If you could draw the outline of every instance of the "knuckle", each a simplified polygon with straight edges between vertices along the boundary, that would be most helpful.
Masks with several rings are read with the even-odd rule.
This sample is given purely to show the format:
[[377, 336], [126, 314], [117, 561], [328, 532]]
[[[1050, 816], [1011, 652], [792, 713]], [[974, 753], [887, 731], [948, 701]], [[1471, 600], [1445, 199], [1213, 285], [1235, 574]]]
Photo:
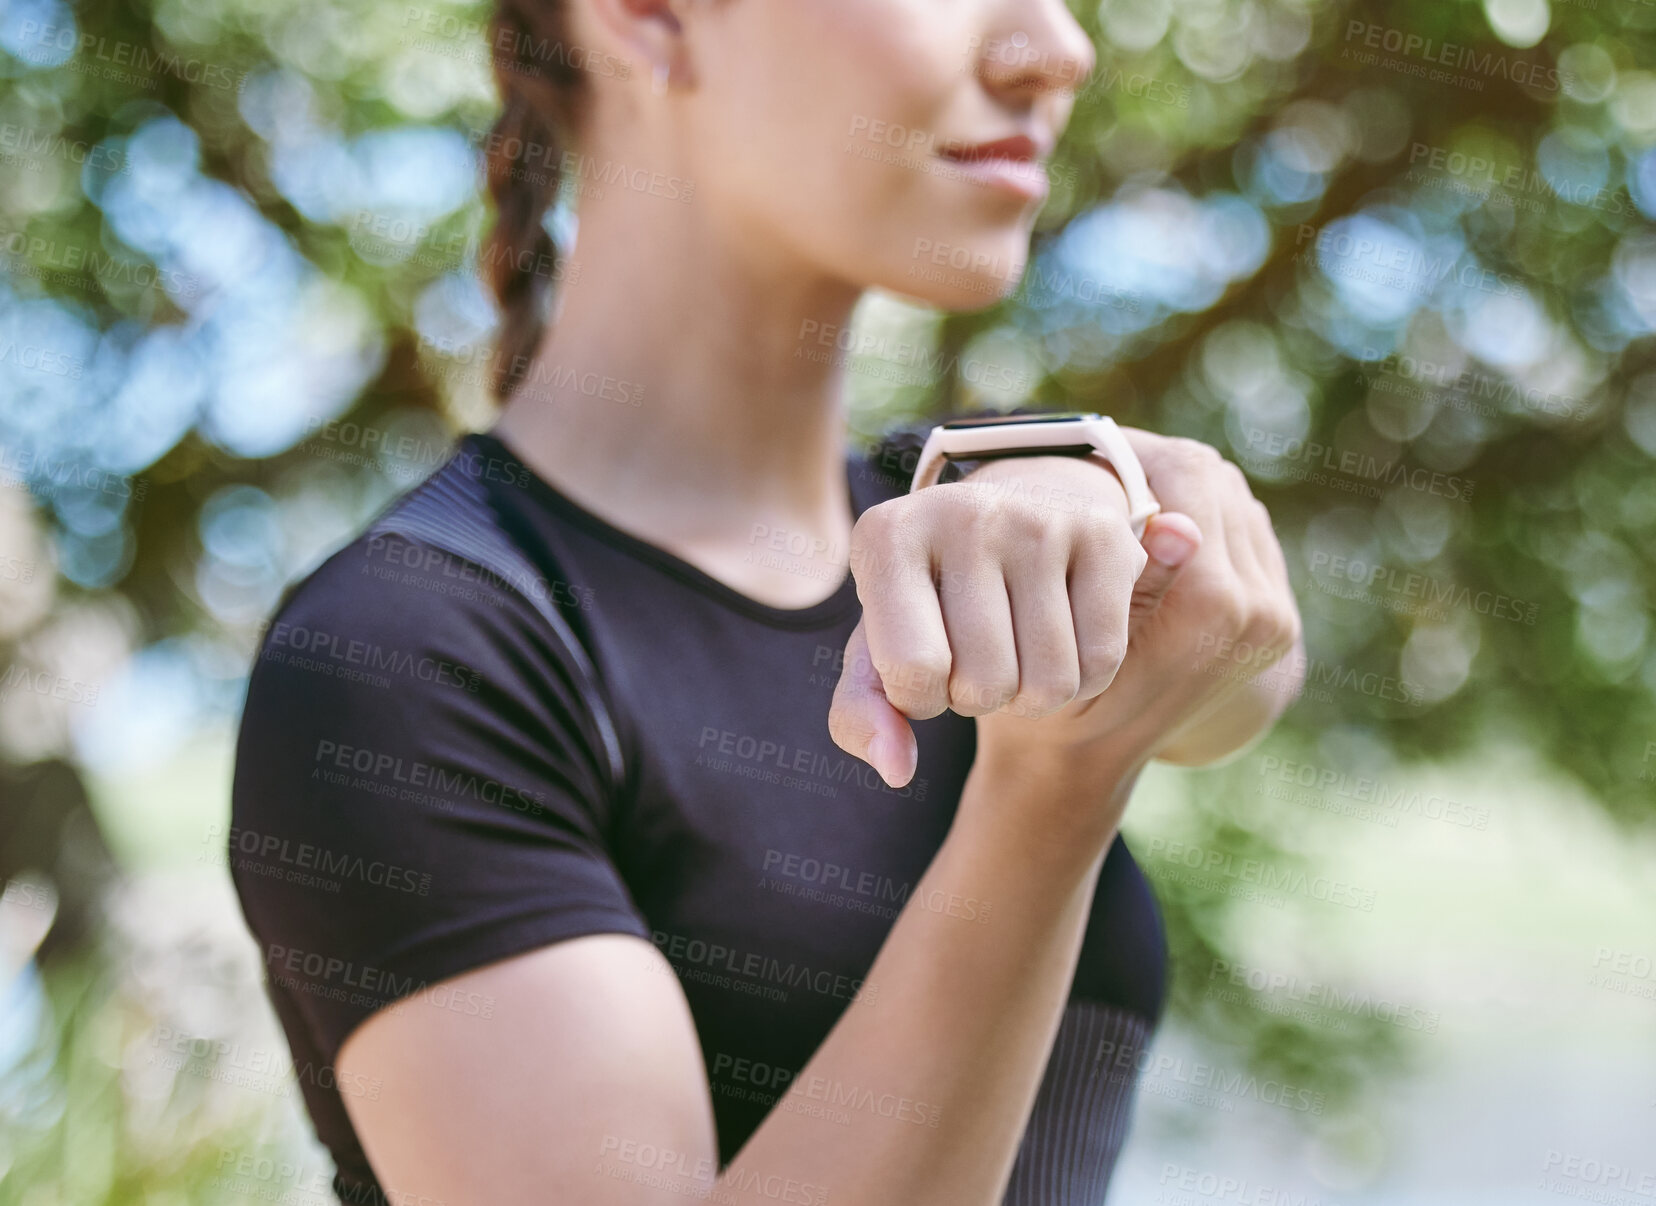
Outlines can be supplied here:
[[872, 726], [859, 720], [860, 713], [836, 700], [830, 707], [828, 726], [831, 739], [842, 749], [851, 750], [863, 748], [874, 735]]
[[1015, 513], [1009, 512], [1005, 526], [998, 535], [1003, 542], [1004, 555], [1008, 563], [1060, 569], [1067, 564], [1076, 536], [1067, 524], [1032, 513], [1032, 508], [1025, 506]]
[[993, 530], [1004, 524], [1006, 513], [1012, 504], [1003, 492], [985, 483], [972, 483], [950, 500], [963, 514], [962, 521], [977, 531]]
[[950, 708], [964, 715], [978, 715], [996, 711], [1005, 706], [1018, 689], [1015, 679], [1005, 676], [991, 676], [979, 677], [957, 674], [951, 676], [949, 683]]
[[1290, 650], [1299, 638], [1299, 618], [1296, 609], [1280, 600], [1267, 598], [1252, 607], [1242, 632], [1242, 638], [1269, 652], [1273, 661]]
[[1107, 557], [1124, 556], [1140, 569], [1148, 558], [1141, 543], [1134, 535], [1126, 516], [1115, 511], [1090, 516], [1079, 525], [1077, 531], [1064, 533], [1066, 542], [1079, 545], [1089, 545]]
[[1045, 670], [1033, 681], [1022, 683], [1010, 707], [1018, 713], [1034, 716], [1046, 715], [1063, 707], [1076, 698], [1081, 685], [1078, 667], [1070, 670]]
[[949, 680], [952, 667], [948, 651], [925, 650], [905, 658], [882, 671], [881, 680], [888, 700], [897, 705], [906, 704], [917, 707], [926, 707], [935, 703]]
[[1093, 639], [1080, 652], [1080, 667], [1082, 677], [1089, 681], [1112, 680], [1127, 656], [1128, 642], [1124, 633], [1109, 633]]
[[899, 514], [898, 504], [904, 499], [890, 499], [873, 505], [864, 510], [853, 526], [852, 535], [853, 545], [860, 540], [865, 543], [889, 538], [892, 526], [897, 521]]
[[848, 553], [849, 565], [854, 575], [860, 578], [877, 574], [891, 563], [891, 554], [899, 542], [899, 533], [913, 520], [907, 520], [901, 512], [890, 507], [901, 500], [891, 500], [871, 507], [864, 511], [853, 526]]
[[1171, 454], [1187, 467], [1210, 470], [1222, 460], [1216, 449], [1206, 443], [1186, 437], [1177, 437], [1172, 441]]
[[1256, 647], [1273, 657], [1278, 647], [1278, 634], [1274, 618], [1267, 613], [1244, 609], [1246, 610], [1236, 631], [1241, 642]]
[[1228, 584], [1215, 589], [1210, 600], [1210, 611], [1216, 628], [1235, 636], [1241, 636], [1245, 634], [1253, 618], [1244, 591], [1237, 584]]
[[1303, 634], [1302, 621], [1296, 608], [1289, 606], [1280, 611], [1276, 619], [1277, 639], [1280, 647], [1285, 651], [1293, 648], [1301, 639]]
[[1000, 502], [996, 519], [994, 536], [1003, 551], [1033, 556], [1050, 549], [1056, 536], [1060, 534], [1035, 505], [1025, 499], [1011, 499]]

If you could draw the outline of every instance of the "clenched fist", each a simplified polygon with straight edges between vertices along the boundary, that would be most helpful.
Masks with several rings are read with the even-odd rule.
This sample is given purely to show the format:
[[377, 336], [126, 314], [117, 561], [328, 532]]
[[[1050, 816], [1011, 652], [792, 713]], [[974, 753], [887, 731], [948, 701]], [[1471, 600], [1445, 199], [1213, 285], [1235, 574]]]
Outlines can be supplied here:
[[[1083, 779], [1090, 765], [1120, 773], [1152, 757], [1197, 764], [1230, 754], [1268, 728], [1297, 690], [1297, 681], [1266, 683], [1268, 669], [1299, 640], [1299, 620], [1280, 550], [1264, 507], [1253, 498], [1241, 471], [1198, 442], [1126, 429], [1162, 508], [1138, 542], [1128, 527], [1125, 491], [1101, 457], [1023, 457], [987, 462], [959, 483], [933, 486], [865, 510], [853, 533], [851, 564], [864, 614], [850, 639], [828, 720], [833, 739], [898, 787], [912, 777], [918, 752], [909, 722], [949, 710], [978, 718], [978, 761], [1043, 769], [1065, 764]], [[1246, 665], [1227, 664], [1222, 654], [1237, 647], [1251, 650]]]

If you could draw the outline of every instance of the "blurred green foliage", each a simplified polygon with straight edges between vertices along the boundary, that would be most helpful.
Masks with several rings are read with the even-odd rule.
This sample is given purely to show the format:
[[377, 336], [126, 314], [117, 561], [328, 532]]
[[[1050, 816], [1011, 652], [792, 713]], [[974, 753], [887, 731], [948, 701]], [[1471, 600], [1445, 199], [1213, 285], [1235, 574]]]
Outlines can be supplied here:
[[244, 1093], [213, 1093], [208, 1068], [184, 1068], [165, 1077], [159, 1093], [134, 1083], [155, 1065], [153, 1036], [164, 1022], [119, 985], [119, 962], [89, 951], [68, 964], [55, 967], [49, 979], [51, 1016], [31, 1057], [7, 1077], [10, 1090], [0, 1112], [1, 1203], [31, 1206], [52, 1202], [103, 1206], [245, 1200], [224, 1172], [224, 1152], [266, 1159], [292, 1160], [272, 1138], [268, 1104]]
[[[1101, 47], [1099, 72], [1078, 100], [1024, 287], [1015, 299], [972, 314], [937, 315], [876, 300], [867, 320], [932, 340], [944, 370], [905, 381], [856, 363], [848, 377], [857, 436], [958, 406], [1031, 404], [1104, 411], [1132, 424], [1209, 441], [1244, 466], [1275, 518], [1306, 616], [1310, 688], [1266, 748], [1282, 760], [1405, 784], [1410, 763], [1513, 738], [1577, 778], [1624, 824], [1649, 823], [1656, 678], [1649, 605], [1656, 534], [1656, 7], [1633, 0], [1405, 0], [1367, 5], [1269, 0], [1104, 0], [1074, 7]], [[472, 276], [487, 217], [475, 152], [495, 113], [479, 5], [246, 0], [0, 1], [0, 359], [0, 438], [6, 479], [28, 488], [34, 507], [1, 509], [0, 660], [89, 681], [136, 649], [188, 669], [197, 719], [233, 711], [258, 626], [286, 582], [432, 465], [451, 431], [487, 422], [487, 318]], [[114, 1035], [133, 1031], [120, 990], [81, 972], [59, 984], [50, 1124], [0, 1166], [0, 1201], [32, 1201], [18, 1185], [58, 1183], [60, 1201], [212, 1201], [206, 1142], [183, 1099], [167, 1106], [180, 1149], [141, 1151], [124, 1141]], [[1237, 904], [1151, 862], [1176, 953], [1175, 1008], [1257, 1068], [1324, 1089], [1337, 1108], [1408, 1053], [1405, 1033], [1378, 1021], [1334, 1029], [1281, 1013], [1253, 991], [1217, 1000], [1206, 969], [1232, 949]], [[1188, 841], [1286, 868], [1297, 864], [1254, 758], [1189, 777]], [[7, 759], [21, 763], [70, 750], [68, 710], [32, 691], [0, 695]], [[969, 371], [982, 361], [1020, 365], [1029, 390], [995, 393]], [[382, 434], [374, 445], [318, 424], [334, 418]]]

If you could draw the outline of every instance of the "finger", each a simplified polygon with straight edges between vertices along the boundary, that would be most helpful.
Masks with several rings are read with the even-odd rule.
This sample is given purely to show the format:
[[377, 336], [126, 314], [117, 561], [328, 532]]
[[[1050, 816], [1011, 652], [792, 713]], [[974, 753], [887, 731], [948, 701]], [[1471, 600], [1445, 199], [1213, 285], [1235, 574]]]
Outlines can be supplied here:
[[1067, 556], [1062, 556], [1054, 563], [1047, 562], [1015, 568], [1006, 574], [1007, 591], [1010, 603], [1017, 675], [1016, 693], [1004, 710], [1014, 715], [1036, 718], [1052, 713], [1075, 698], [1080, 685], [1079, 653], [1067, 585]]
[[955, 570], [945, 567], [938, 593], [951, 659], [948, 687], [949, 708], [962, 716], [976, 716], [994, 712], [1006, 705], [1018, 691], [1019, 667], [1010, 598], [1000, 562], [972, 552], [970, 568]]
[[1164, 437], [1134, 429], [1123, 429], [1145, 469], [1150, 488], [1165, 510], [1184, 514], [1196, 522], [1205, 540], [1199, 558], [1204, 565], [1215, 566], [1229, 561], [1222, 501], [1222, 467], [1225, 462], [1213, 448], [1198, 441], [1175, 437]]
[[1195, 520], [1179, 512], [1163, 511], [1152, 518], [1147, 525], [1143, 541], [1149, 560], [1134, 587], [1130, 608], [1129, 639], [1141, 624], [1158, 610], [1164, 597], [1202, 546], [1202, 532]]
[[1269, 582], [1257, 546], [1257, 509], [1247, 480], [1241, 469], [1232, 462], [1223, 461], [1218, 491], [1228, 553], [1239, 577], [1245, 582], [1263, 587]]
[[1300, 622], [1285, 559], [1268, 510], [1261, 501], [1253, 500], [1254, 521], [1250, 526], [1256, 556], [1263, 567], [1266, 579], [1261, 592], [1272, 629], [1272, 641], [1283, 654], [1290, 649], [1298, 635]]
[[1067, 575], [1069, 600], [1075, 633], [1079, 676], [1076, 699], [1092, 699], [1106, 690], [1114, 680], [1126, 654], [1134, 586], [1146, 568], [1147, 554], [1123, 527], [1119, 531], [1103, 525], [1089, 525], [1075, 540]]
[[902, 517], [877, 507], [865, 512], [854, 531], [850, 559], [863, 609], [862, 620], [868, 651], [888, 702], [907, 717], [921, 719], [938, 715], [949, 707], [947, 686], [951, 667], [950, 645], [931, 571], [931, 556], [923, 529], [900, 524]]
[[1268, 508], [1256, 498], [1254, 502], [1258, 518], [1255, 541], [1256, 551], [1273, 584], [1290, 593], [1292, 588], [1284, 554]]
[[1269, 604], [1285, 582], [1286, 567], [1282, 560], [1268, 512], [1254, 496], [1245, 474], [1230, 462], [1226, 462], [1226, 497], [1224, 505], [1227, 541], [1233, 565], [1239, 578], [1253, 594], [1256, 603]]
[[842, 671], [834, 691], [828, 718], [829, 734], [839, 747], [873, 767], [891, 788], [903, 787], [914, 775], [918, 757], [917, 741], [906, 717], [891, 704], [870, 656], [864, 623], [860, 619], [846, 644]]

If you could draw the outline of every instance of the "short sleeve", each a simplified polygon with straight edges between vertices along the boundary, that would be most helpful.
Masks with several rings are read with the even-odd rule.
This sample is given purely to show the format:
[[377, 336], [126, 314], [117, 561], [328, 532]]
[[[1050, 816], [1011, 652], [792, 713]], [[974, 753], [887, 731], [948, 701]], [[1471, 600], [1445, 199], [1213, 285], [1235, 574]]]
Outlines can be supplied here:
[[399, 537], [350, 544], [304, 582], [269, 624], [250, 681], [237, 748], [228, 854], [232, 877], [286, 1023], [303, 1022], [313, 1050], [328, 1064], [354, 1027], [381, 1007], [404, 1001], [488, 1016], [488, 1002], [450, 999], [437, 982], [476, 967], [571, 937], [603, 932], [650, 934], [617, 869], [611, 842], [610, 806], [590, 707], [567, 655], [543, 617], [515, 591]]

